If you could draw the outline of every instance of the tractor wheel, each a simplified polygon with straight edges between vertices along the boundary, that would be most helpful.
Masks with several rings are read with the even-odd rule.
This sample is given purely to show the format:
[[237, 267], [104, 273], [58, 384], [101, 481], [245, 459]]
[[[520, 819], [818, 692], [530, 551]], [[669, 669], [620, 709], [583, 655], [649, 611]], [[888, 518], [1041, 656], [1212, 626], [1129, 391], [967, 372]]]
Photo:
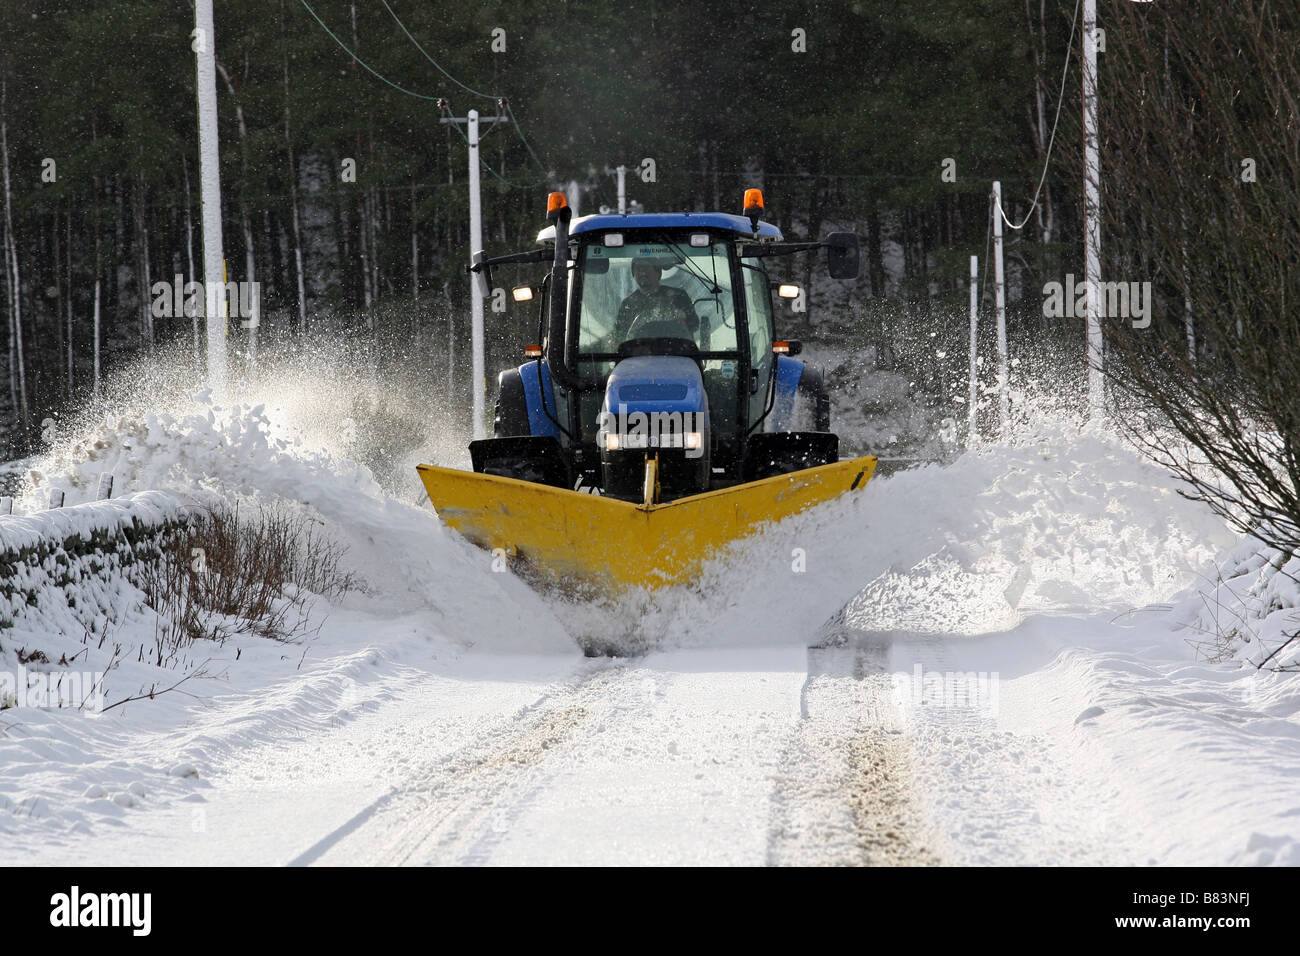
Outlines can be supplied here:
[[518, 369], [509, 369], [500, 373], [498, 396], [495, 408], [494, 425], [494, 436], [499, 438], [525, 436], [531, 434], [524, 388]]

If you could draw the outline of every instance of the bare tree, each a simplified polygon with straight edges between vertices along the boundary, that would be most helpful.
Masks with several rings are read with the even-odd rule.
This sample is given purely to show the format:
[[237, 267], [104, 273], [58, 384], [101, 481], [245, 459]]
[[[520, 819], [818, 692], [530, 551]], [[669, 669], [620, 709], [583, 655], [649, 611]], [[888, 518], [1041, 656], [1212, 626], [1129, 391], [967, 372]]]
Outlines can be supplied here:
[[11, 392], [16, 392], [15, 405], [19, 411], [24, 433], [29, 429], [30, 421], [24, 355], [21, 301], [21, 282], [16, 238], [14, 234], [6, 113], [7, 83], [0, 77], [0, 150], [3, 162], [5, 232], [4, 259], [10, 294], [10, 366]]
[[1108, 318], [1112, 357], [1107, 371], [1123, 391], [1121, 424], [1219, 513], [1267, 543], [1291, 552], [1300, 542], [1300, 212], [1300, 7], [1257, 0], [1189, 0], [1181, 4], [1134, 5], [1113, 0], [1102, 98], [1108, 149], [1103, 180], [1110, 241], [1109, 279], [1151, 281], [1156, 300], [1149, 329], [1120, 316]]
[[[248, 129], [240, 97], [225, 66], [217, 59], [215, 68], [225, 84], [235, 108], [240, 145], [241, 169], [241, 185], [238, 202], [244, 243], [246, 280], [256, 289], [256, 266], [253, 236], [245, 194], [250, 181], [249, 170]], [[254, 314], [250, 318], [249, 346], [251, 355], [255, 362], [260, 306], [256, 292], [252, 298]]]
[[283, 73], [284, 107], [284, 131], [289, 177], [292, 228], [297, 286], [297, 331], [301, 334], [307, 334], [306, 299], [300, 211], [298, 193], [298, 172], [291, 129], [290, 90], [290, 76], [288, 54], [288, 45], [285, 34], [284, 4], [281, 0], [281, 53]]

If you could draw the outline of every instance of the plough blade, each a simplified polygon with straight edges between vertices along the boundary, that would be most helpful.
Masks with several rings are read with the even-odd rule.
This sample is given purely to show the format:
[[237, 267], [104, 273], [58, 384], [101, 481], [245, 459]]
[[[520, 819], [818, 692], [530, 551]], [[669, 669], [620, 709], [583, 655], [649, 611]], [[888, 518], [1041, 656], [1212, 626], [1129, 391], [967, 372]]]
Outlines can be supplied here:
[[585, 582], [614, 591], [637, 586], [653, 589], [686, 581], [704, 561], [766, 522], [775, 522], [846, 493], [861, 489], [874, 474], [877, 458], [869, 456], [785, 474], [659, 504], [644, 505], [503, 477], [424, 465], [417, 469], [440, 519], [475, 544], [487, 549], [503, 549], [551, 579]]

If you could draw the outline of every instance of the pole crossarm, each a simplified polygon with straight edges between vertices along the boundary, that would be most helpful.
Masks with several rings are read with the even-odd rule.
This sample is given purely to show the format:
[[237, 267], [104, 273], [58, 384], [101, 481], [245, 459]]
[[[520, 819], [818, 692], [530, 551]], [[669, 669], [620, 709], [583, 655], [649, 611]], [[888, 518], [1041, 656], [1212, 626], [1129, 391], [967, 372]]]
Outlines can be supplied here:
[[[455, 124], [467, 124], [469, 119], [462, 117], [445, 116], [438, 121], [442, 124], [454, 123]], [[479, 120], [480, 125], [492, 125], [501, 122], [507, 122], [508, 118], [499, 116], [486, 119]]]

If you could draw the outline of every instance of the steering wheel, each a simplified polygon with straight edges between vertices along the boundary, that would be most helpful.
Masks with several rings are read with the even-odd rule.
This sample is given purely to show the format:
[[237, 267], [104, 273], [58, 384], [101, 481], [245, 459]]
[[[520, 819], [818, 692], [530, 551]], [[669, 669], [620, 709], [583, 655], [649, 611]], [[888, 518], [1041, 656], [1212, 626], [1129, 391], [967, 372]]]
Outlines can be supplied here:
[[[687, 322], [676, 315], [655, 309], [641, 312], [634, 316], [628, 328], [626, 340], [647, 337], [664, 337], [683, 338], [695, 341], [696, 333], [691, 330]], [[669, 335], [662, 330], [656, 335], [647, 335], [645, 331], [654, 326], [667, 326]], [[670, 334], [679, 330], [681, 334]]]

